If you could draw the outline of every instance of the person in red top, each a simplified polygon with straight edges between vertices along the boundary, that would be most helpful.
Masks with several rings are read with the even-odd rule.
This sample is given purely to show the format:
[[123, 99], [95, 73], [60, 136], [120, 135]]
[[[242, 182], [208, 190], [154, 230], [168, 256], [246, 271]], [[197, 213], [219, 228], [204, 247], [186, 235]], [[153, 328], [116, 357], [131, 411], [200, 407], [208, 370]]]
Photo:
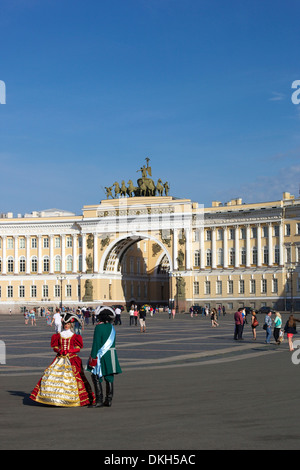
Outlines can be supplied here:
[[34, 401], [48, 405], [70, 407], [90, 405], [94, 403], [95, 398], [90, 385], [84, 373], [81, 358], [77, 355], [83, 347], [82, 335], [74, 334], [71, 324], [79, 319], [73, 314], [66, 313], [63, 318], [63, 332], [52, 335], [51, 342], [51, 346], [57, 355], [51, 364], [45, 371], [42, 377], [33, 390], [30, 397]]
[[245, 308], [239, 308], [237, 312], [234, 315], [235, 325], [234, 336], [234, 340], [243, 340], [242, 336], [243, 330], [243, 325], [244, 321], [243, 317], [242, 312], [244, 309]]

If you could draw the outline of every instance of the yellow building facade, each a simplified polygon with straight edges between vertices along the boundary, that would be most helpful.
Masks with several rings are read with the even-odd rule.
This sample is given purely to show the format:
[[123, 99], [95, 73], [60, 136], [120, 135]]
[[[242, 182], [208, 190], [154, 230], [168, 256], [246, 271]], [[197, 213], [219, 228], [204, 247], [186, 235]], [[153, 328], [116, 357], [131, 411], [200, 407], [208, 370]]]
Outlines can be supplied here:
[[0, 224], [0, 313], [6, 313], [11, 309], [15, 314], [32, 307], [53, 309], [61, 303], [68, 308], [120, 304], [125, 305], [147, 303], [154, 305], [174, 305], [180, 311], [188, 311], [190, 306], [197, 305], [213, 307], [224, 306], [227, 312], [235, 311], [239, 306], [248, 306], [257, 309], [265, 305], [281, 310], [300, 310], [300, 200], [285, 192], [278, 201], [247, 204], [238, 199], [223, 203], [214, 200], [209, 209], [188, 199], [180, 199], [165, 195], [153, 196], [126, 196], [106, 199], [95, 205], [84, 206], [80, 215], [54, 209], [15, 217], [10, 213], [1, 215]]

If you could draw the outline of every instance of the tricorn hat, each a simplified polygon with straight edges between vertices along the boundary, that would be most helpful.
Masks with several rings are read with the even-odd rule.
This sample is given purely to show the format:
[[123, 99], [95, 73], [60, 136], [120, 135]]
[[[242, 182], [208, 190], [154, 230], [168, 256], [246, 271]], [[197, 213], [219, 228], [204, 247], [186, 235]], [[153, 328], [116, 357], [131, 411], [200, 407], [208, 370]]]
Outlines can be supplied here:
[[114, 321], [115, 317], [115, 312], [113, 309], [113, 308], [106, 306], [98, 306], [95, 310], [95, 312], [96, 320], [102, 322], [110, 322]]

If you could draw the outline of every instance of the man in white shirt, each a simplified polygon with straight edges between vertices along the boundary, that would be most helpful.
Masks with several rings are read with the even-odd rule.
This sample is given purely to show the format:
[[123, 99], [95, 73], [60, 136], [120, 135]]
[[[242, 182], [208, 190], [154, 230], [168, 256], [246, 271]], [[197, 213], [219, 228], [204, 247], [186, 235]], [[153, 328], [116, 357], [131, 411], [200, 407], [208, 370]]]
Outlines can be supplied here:
[[55, 314], [53, 315], [53, 319], [51, 325], [51, 327], [54, 322], [55, 327], [55, 331], [56, 333], [60, 333], [61, 332], [62, 324], [62, 317], [61, 317], [59, 309], [57, 307]]
[[116, 316], [115, 321], [115, 325], [120, 324], [120, 325], [122, 324], [121, 319], [121, 310], [118, 306], [115, 310], [115, 314]]

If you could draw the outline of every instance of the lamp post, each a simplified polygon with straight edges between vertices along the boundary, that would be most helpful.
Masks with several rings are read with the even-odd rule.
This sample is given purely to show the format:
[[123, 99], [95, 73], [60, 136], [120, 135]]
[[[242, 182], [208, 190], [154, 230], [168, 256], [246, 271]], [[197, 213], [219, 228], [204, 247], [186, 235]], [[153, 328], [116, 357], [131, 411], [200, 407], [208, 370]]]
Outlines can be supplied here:
[[66, 278], [66, 276], [57, 276], [57, 280], [61, 281], [60, 282], [60, 309], [62, 309], [62, 286], [63, 282]]
[[294, 312], [294, 308], [293, 289], [293, 274], [295, 270], [295, 263], [291, 262], [290, 261], [287, 265], [286, 269], [288, 274], [289, 274], [290, 286], [290, 312], [292, 316]]
[[175, 277], [176, 281], [176, 293], [175, 291], [176, 299], [176, 313], [178, 313], [179, 309], [179, 298], [178, 285], [179, 277], [181, 277], [181, 274], [178, 272], [174, 272], [173, 275]]

